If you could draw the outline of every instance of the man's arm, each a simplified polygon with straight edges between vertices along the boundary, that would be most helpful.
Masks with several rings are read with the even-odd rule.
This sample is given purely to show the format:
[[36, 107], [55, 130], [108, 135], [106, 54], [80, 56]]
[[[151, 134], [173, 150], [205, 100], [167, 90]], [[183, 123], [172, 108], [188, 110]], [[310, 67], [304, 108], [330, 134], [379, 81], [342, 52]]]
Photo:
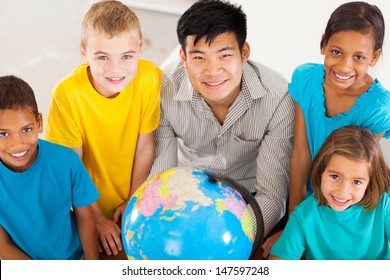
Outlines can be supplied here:
[[266, 236], [270, 232], [283, 216], [286, 210], [286, 202], [288, 197], [289, 175], [289, 167], [292, 149], [294, 132], [294, 105], [290, 95], [287, 93], [276, 109], [270, 122], [266, 133], [262, 141], [257, 159], [256, 190], [257, 190], [256, 199], [261, 209], [264, 222], [264, 235]]

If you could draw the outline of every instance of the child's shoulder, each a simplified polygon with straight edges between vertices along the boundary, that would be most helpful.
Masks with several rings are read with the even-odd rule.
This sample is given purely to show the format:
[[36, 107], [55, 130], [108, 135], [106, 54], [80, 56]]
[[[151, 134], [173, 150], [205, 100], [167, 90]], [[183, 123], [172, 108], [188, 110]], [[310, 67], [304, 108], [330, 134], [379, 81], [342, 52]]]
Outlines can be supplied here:
[[140, 59], [139, 62], [138, 69], [138, 73], [140, 73], [142, 75], [147, 75], [154, 76], [158, 77], [161, 76], [161, 69], [154, 63], [148, 60]]
[[323, 72], [324, 70], [324, 66], [323, 64], [313, 63], [305, 63], [300, 65], [295, 68], [294, 73], [311, 73], [314, 71], [318, 72], [319, 71]]
[[61, 160], [65, 159], [69, 159], [71, 161], [78, 158], [78, 156], [76, 152], [69, 148], [65, 146], [48, 141], [43, 139], [38, 139], [39, 144], [40, 152], [41, 150], [44, 154], [49, 155], [49, 157], [55, 160], [61, 159]]
[[312, 194], [309, 196], [298, 205], [294, 210], [295, 214], [297, 214], [301, 216], [308, 216], [308, 214], [312, 212], [314, 209], [318, 208], [318, 201], [314, 195], [315, 194]]
[[303, 86], [306, 84], [321, 84], [322, 86], [324, 79], [324, 66], [323, 64], [313, 63], [307, 63], [297, 66], [293, 73], [291, 81], [292, 84], [299, 84], [297, 85]]
[[89, 81], [87, 71], [88, 65], [87, 63], [83, 63], [76, 67], [73, 71], [62, 78], [54, 85], [53, 90], [55, 92], [63, 92], [63, 91], [67, 92], [69, 88], [71, 88], [73, 92], [78, 89], [83, 90], [90, 85], [91, 87], [91, 85]]

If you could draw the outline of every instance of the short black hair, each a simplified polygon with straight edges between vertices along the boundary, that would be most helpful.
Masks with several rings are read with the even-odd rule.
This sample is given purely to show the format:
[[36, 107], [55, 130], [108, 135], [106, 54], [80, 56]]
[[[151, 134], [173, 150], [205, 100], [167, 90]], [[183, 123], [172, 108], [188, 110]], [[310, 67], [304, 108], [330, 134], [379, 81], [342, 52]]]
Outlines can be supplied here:
[[0, 77], [0, 110], [15, 109], [20, 109], [27, 108], [31, 109], [35, 116], [38, 118], [39, 115], [38, 108], [33, 89], [32, 89], [28, 83], [21, 79], [13, 75], [8, 75]]
[[185, 51], [187, 36], [196, 35], [194, 42], [195, 45], [201, 38], [206, 37], [206, 42], [211, 43], [215, 37], [223, 33], [230, 32], [235, 34], [240, 50], [241, 51], [246, 40], [247, 32], [247, 28], [246, 15], [243, 11], [240, 5], [236, 5], [223, 0], [201, 0], [194, 3], [188, 10], [183, 13], [178, 22], [177, 27], [177, 32], [178, 40], [183, 50]]

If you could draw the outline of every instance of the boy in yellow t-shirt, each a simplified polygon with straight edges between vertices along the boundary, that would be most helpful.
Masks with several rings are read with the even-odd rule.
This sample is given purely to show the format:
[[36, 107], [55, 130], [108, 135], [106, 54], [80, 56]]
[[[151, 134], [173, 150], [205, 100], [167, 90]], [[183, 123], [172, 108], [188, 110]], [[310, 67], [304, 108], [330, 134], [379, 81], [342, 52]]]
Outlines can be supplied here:
[[152, 165], [155, 149], [153, 131], [158, 127], [160, 118], [159, 103], [159, 96], [161, 81], [161, 70], [151, 62], [140, 59], [143, 43], [140, 23], [136, 15], [129, 7], [118, 1], [101, 1], [92, 5], [83, 19], [80, 52], [86, 63], [79, 66], [69, 75], [56, 84], [53, 90], [44, 135], [47, 140], [67, 146], [75, 150], [82, 159], [101, 195], [94, 207], [101, 250], [109, 256], [123, 254], [120, 230], [120, 222], [126, 206], [135, 190], [145, 181]]

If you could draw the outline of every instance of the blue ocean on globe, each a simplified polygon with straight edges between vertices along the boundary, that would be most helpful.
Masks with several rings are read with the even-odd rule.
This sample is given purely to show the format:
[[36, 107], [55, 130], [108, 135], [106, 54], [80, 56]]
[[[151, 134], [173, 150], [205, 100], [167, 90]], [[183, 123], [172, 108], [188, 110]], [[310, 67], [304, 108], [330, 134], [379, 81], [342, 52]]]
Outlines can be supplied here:
[[251, 253], [255, 235], [252, 219], [246, 203], [238, 192], [230, 186], [222, 182], [210, 180], [202, 168], [178, 167], [160, 173], [147, 180], [135, 193], [127, 205], [122, 226], [122, 237], [124, 246], [128, 259], [133, 260], [237, 260], [248, 259]]

